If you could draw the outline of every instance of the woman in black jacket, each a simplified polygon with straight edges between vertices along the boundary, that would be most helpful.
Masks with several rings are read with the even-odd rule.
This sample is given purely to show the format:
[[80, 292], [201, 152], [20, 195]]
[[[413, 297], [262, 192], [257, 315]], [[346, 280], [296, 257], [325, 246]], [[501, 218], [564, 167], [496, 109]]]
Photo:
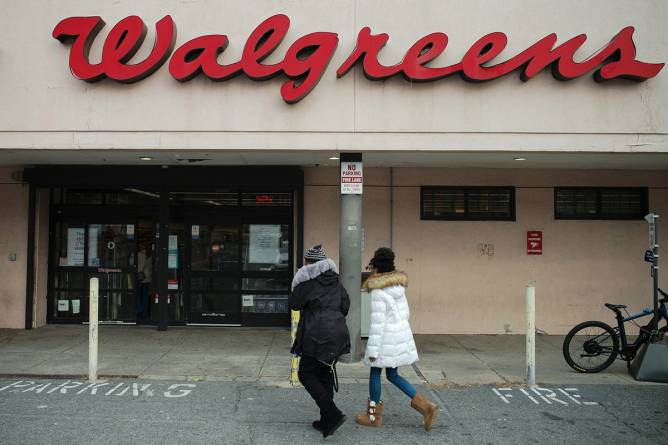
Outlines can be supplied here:
[[335, 381], [335, 364], [340, 356], [350, 352], [350, 339], [345, 319], [350, 305], [349, 296], [340, 282], [337, 268], [334, 262], [327, 258], [321, 246], [317, 245], [304, 254], [305, 266], [298, 270], [292, 282], [292, 290], [288, 302], [290, 309], [301, 311], [300, 318], [294, 343], [292, 347], [292, 353], [301, 356], [298, 374], [299, 380], [320, 408], [321, 419], [313, 422], [313, 427], [322, 432], [324, 438], [330, 435], [347, 420], [345, 415], [337, 408], [333, 400]]

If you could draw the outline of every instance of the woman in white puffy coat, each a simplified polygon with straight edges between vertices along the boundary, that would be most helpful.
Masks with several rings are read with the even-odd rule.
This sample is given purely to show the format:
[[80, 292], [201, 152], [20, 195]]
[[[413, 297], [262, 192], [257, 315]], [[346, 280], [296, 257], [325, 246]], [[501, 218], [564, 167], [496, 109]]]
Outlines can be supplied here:
[[391, 249], [385, 247], [377, 249], [369, 265], [373, 269], [373, 273], [364, 284], [364, 288], [369, 292], [371, 301], [371, 313], [369, 334], [364, 363], [370, 367], [369, 390], [370, 394], [366, 411], [356, 417], [356, 422], [361, 425], [378, 427], [382, 426], [383, 404], [380, 398], [381, 394], [380, 374], [385, 367], [387, 379], [405, 393], [411, 400], [411, 406], [423, 415], [425, 429], [429, 430], [433, 424], [438, 406], [418, 393], [412, 385], [398, 374], [397, 367], [410, 365], [419, 359], [409, 322], [409, 308], [405, 293], [408, 280], [404, 273], [396, 271], [394, 265], [394, 254]]

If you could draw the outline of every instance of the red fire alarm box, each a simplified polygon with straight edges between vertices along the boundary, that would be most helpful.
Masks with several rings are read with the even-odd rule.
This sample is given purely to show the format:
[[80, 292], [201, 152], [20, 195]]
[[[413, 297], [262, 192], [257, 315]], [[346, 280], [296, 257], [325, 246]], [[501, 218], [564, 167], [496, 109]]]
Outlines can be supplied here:
[[541, 255], [543, 250], [542, 231], [527, 231], [527, 255]]

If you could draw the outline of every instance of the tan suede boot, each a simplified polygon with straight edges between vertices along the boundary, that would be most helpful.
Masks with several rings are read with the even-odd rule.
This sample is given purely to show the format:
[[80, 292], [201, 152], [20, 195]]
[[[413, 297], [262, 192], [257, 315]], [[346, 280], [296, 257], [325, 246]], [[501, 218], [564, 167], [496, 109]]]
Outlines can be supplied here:
[[411, 407], [415, 409], [423, 415], [424, 419], [424, 427], [426, 431], [430, 430], [435, 419], [438, 408], [438, 406], [432, 402], [421, 395], [417, 394], [411, 401]]
[[356, 423], [365, 426], [382, 427], [383, 406], [383, 402], [381, 401], [374, 405], [371, 404], [374, 402], [368, 401], [367, 406], [365, 413], [356, 416]]

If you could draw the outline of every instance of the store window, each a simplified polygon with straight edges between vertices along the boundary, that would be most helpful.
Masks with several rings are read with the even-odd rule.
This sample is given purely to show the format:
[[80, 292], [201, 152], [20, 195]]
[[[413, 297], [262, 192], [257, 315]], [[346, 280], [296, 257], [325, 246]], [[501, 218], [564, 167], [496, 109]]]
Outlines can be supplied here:
[[289, 254], [290, 250], [290, 224], [243, 224], [242, 262], [243, 270], [241, 305], [242, 312], [260, 314], [288, 314], [288, 309], [287, 303], [291, 280]]
[[103, 204], [103, 194], [101, 191], [87, 190], [69, 189], [65, 189], [63, 195], [63, 204], [72, 205], [99, 205]]
[[290, 231], [290, 226], [287, 224], [243, 224], [243, 231], [242, 263], [244, 271], [287, 271], [289, 267]]
[[65, 320], [73, 319], [78, 320], [85, 311], [87, 307], [88, 288], [87, 277], [84, 267], [85, 263], [85, 234], [86, 230], [84, 225], [72, 224], [65, 222], [59, 222], [55, 225], [54, 232], [55, 237], [53, 257], [55, 267], [54, 274], [54, 288], [52, 292], [53, 297], [49, 311], [53, 316]]
[[515, 192], [513, 187], [421, 187], [421, 220], [463, 220], [467, 221], [488, 220], [515, 221]]
[[226, 207], [239, 206], [239, 192], [231, 190], [216, 190], [218, 191], [204, 192], [181, 191], [171, 192], [170, 197], [172, 204], [190, 206]]
[[126, 188], [122, 190], [110, 191], [105, 192], [105, 204], [110, 205], [139, 205], [143, 204], [150, 205], [158, 205], [159, 203], [160, 196], [158, 192], [153, 190], [147, 190], [135, 188]]
[[204, 224], [196, 226], [196, 234], [191, 237], [190, 303], [190, 311], [199, 314], [214, 314], [238, 311], [239, 265], [239, 230], [237, 226], [229, 225]]
[[109, 190], [93, 190], [85, 189], [55, 188], [53, 191], [53, 203], [56, 205], [66, 205], [70, 206], [81, 205], [158, 205], [160, 196], [158, 192], [154, 190], [148, 190], [136, 188], [129, 188]]
[[648, 212], [648, 195], [647, 188], [591, 188], [557, 187], [554, 192], [555, 219], [579, 219], [628, 220], [643, 219]]
[[134, 235], [134, 225], [116, 224], [90, 224], [88, 230], [88, 267], [121, 268], [134, 266], [134, 253], [135, 248]]
[[241, 193], [241, 200], [242, 206], [274, 207], [292, 207], [293, 199], [292, 193], [283, 192], [273, 193], [257, 192], [259, 193]]

